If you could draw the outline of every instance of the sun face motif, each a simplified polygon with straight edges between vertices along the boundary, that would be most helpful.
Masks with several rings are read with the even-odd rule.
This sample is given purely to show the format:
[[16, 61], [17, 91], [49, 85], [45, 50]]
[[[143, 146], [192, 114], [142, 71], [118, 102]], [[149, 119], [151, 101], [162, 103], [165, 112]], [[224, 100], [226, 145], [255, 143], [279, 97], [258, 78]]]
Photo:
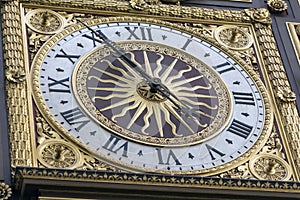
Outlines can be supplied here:
[[[127, 52], [125, 56], [146, 72], [153, 80], [152, 84], [145, 80], [140, 73], [121, 58], [114, 55], [105, 47], [97, 48], [79, 62], [73, 75], [73, 88], [84, 110], [103, 126], [128, 139], [157, 146], [161, 145], [180, 146], [198, 143], [219, 133], [230, 117], [231, 113], [230, 95], [227, 88], [218, 75], [210, 68], [200, 61], [177, 49], [149, 42], [145, 43], [131, 41], [119, 44]], [[165, 93], [173, 93], [173, 102], [154, 88], [153, 83], [160, 84], [166, 89]], [[186, 110], [179, 110], [176, 105], [182, 105]]]

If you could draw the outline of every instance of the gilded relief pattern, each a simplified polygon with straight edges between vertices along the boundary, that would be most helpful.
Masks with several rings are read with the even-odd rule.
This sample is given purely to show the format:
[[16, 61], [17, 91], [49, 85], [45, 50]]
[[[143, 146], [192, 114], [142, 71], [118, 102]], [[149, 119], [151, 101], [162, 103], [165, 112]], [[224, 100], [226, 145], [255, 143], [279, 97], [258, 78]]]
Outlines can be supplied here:
[[258, 23], [254, 26], [260, 46], [262, 55], [265, 65], [263, 66], [266, 71], [269, 75], [269, 85], [270, 86], [276, 99], [276, 103], [279, 113], [282, 117], [280, 123], [284, 124], [284, 129], [281, 134], [285, 146], [290, 148], [291, 154], [291, 162], [295, 164], [293, 169], [295, 173], [299, 175], [300, 171], [300, 146], [299, 142], [300, 138], [299, 134], [300, 126], [299, 124], [300, 122], [297, 109], [295, 103], [295, 94], [291, 91], [289, 83], [277, 48], [275, 40], [273, 36], [271, 26], [264, 26]]
[[36, 113], [36, 130], [38, 135], [37, 140], [38, 145], [37, 150], [38, 157], [39, 163], [38, 167], [57, 168], [91, 170], [98, 170], [113, 171], [118, 172], [115, 168], [104, 163], [96, 159], [80, 150], [73, 144], [67, 141], [52, 128], [40, 114], [37, 110]]
[[[71, 0], [62, 2], [57, 0], [48, 1], [42, 0], [27, 0], [22, 2], [28, 2], [37, 4], [45, 4], [55, 6], [79, 8], [89, 8], [93, 10], [116, 11], [142, 10], [145, 15], [150, 14], [164, 16], [167, 18], [178, 17], [184, 17], [187, 19], [217, 20], [235, 22], [248, 22], [253, 23], [263, 58], [260, 63], [265, 63], [265, 73], [270, 74], [267, 84], [268, 88], [273, 90], [278, 108], [278, 115], [282, 115], [282, 128], [283, 142], [285, 146], [289, 147], [291, 152], [290, 161], [295, 161], [294, 172], [299, 174], [300, 166], [300, 146], [298, 141], [300, 140], [298, 133], [300, 128], [298, 113], [295, 104], [295, 96], [291, 90], [272, 34], [272, 30], [270, 25], [271, 21], [268, 11], [264, 9], [247, 9], [243, 12], [232, 10], [217, 10], [204, 8], [180, 7], [177, 5], [167, 5], [145, 1], [143, 5], [131, 4], [135, 1], [111, 1], [107, 2], [102, 0], [90, 1], [75, 1]], [[20, 165], [32, 166], [31, 147], [30, 148], [31, 140], [29, 132], [28, 106], [26, 102], [27, 96], [25, 90], [27, 86], [24, 80], [25, 75], [24, 62], [22, 55], [22, 45], [19, 2], [16, 1], [5, 2], [3, 9], [3, 18], [4, 42], [6, 66], [7, 87], [7, 105], [13, 105], [8, 108], [12, 150], [11, 155], [13, 167]], [[86, 169], [107, 168], [94, 159], [81, 152], [82, 159], [86, 161], [81, 168]], [[272, 183], [256, 185], [250, 182], [237, 184], [232, 182], [226, 182], [226, 185], [234, 186], [243, 184], [250, 187], [271, 187], [293, 188], [293, 186], [287, 185], [270, 184]], [[239, 167], [238, 171], [243, 172], [239, 177], [245, 178], [250, 177], [248, 164]], [[185, 181], [193, 184], [198, 183], [207, 184], [211, 181], [203, 180], [191, 180]], [[277, 157], [273, 158], [272, 162], [280, 162], [283, 167], [282, 156], [276, 154]], [[48, 136], [39, 140], [39, 143], [43, 143], [52, 136]], [[248, 51], [246, 55], [247, 59], [251, 58], [253, 53]], [[181, 181], [175, 178], [169, 181], [176, 183]], [[4, 41], [17, 41], [13, 46], [12, 44]], [[250, 60], [251, 64], [256, 63], [256, 60]], [[257, 179], [263, 176], [256, 175]], [[210, 184], [215, 184], [212, 180]], [[36, 38], [30, 41], [38, 40]], [[27, 173], [26, 170], [21, 173]], [[132, 176], [131, 179], [136, 179]], [[135, 181], [138, 181], [138, 176]], [[36, 47], [40, 46], [35, 44]]]
[[165, 185], [172, 187], [202, 188], [229, 189], [255, 190], [264, 191], [271, 191], [275, 194], [278, 192], [290, 192], [299, 193], [300, 189], [300, 185], [299, 183], [275, 181], [242, 180], [226, 178], [202, 177], [191, 177], [158, 175], [144, 174], [134, 174], [120, 173], [96, 171], [86, 171], [62, 170], [40, 169], [34, 168], [30, 169], [24, 168], [18, 168], [16, 177], [17, 185], [21, 182], [23, 176], [28, 178], [29, 177], [36, 178], [42, 180], [47, 179], [50, 177], [59, 180], [88, 181], [98, 182], [104, 183], [111, 182], [123, 184], [145, 184], [154, 186]]
[[283, 148], [281, 140], [275, 127], [274, 126], [272, 132], [268, 140], [264, 146], [258, 154], [254, 156], [246, 163], [228, 171], [217, 176], [223, 178], [236, 178], [248, 179], [271, 180], [293, 180], [291, 167], [288, 164], [286, 160], [286, 155]]
[[33, 164], [31, 141], [31, 136], [29, 118], [30, 114], [29, 113], [28, 97], [27, 90], [26, 73], [24, 63], [22, 32], [21, 17], [19, 5], [19, 1], [11, 1], [4, 4], [2, 8], [3, 18], [3, 25], [2, 23], [3, 31], [4, 57], [6, 70], [6, 79], [7, 103], [8, 115], [10, 139], [11, 154], [11, 163], [12, 167], [21, 166], [32, 166]]

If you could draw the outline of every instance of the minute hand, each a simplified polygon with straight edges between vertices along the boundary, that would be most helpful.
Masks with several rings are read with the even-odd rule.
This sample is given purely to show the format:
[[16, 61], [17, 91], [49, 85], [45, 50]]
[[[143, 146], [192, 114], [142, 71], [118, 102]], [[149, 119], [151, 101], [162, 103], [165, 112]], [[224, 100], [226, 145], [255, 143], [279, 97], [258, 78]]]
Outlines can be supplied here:
[[159, 79], [155, 78], [153, 78], [149, 75], [139, 66], [126, 56], [124, 51], [116, 46], [114, 42], [109, 39], [105, 34], [100, 31], [97, 31], [97, 32], [81, 21], [78, 21], [82, 24], [99, 38], [115, 53], [133, 69], [139, 73], [149, 84], [149, 85], [153, 91], [158, 92], [164, 97], [168, 99], [180, 112], [188, 116], [189, 117], [200, 117], [199, 114], [195, 113], [192, 109], [181, 102], [178, 97], [171, 92], [166, 86], [161, 83]]

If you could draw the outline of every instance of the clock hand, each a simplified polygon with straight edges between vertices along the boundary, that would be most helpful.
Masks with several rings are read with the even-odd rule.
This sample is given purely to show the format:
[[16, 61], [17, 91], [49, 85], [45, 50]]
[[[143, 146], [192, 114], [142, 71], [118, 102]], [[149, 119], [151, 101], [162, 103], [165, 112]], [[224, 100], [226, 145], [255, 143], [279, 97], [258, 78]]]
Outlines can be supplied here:
[[197, 113], [191, 108], [186, 105], [174, 94], [164, 85], [161, 82], [159, 78], [153, 78], [146, 73], [143, 69], [136, 64], [130, 59], [126, 56], [124, 51], [116, 46], [114, 42], [109, 39], [105, 34], [100, 31], [97, 31], [97, 32], [84, 23], [82, 21], [78, 20], [81, 24], [83, 24], [86, 28], [92, 32], [98, 37], [115, 53], [131, 67], [139, 73], [146, 80], [150, 87], [150, 91], [154, 93], [159, 92], [160, 94], [166, 98], [177, 108], [180, 113], [195, 120], [197, 120], [194, 118], [197, 118], [201, 119], [200, 115]]

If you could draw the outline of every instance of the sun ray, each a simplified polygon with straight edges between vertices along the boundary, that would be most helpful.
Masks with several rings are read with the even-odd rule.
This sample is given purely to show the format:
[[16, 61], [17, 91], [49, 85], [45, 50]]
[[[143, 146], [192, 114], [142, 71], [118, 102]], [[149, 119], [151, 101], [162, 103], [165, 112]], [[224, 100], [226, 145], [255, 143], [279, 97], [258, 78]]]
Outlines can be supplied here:
[[204, 98], [209, 98], [213, 99], [214, 97], [214, 99], [218, 98], [217, 96], [213, 96], [204, 94], [197, 94], [193, 93], [181, 92], [176, 92], [176, 95], [179, 97], [189, 97]]
[[174, 110], [173, 106], [174, 105], [169, 102], [165, 102], [164, 104], [166, 109], [168, 109], [171, 114], [181, 123], [186, 127], [188, 131], [190, 131], [191, 134], [194, 134], [195, 132], [186, 122], [186, 121], [182, 119], [182, 117], [175, 111], [177, 110]]
[[149, 134], [144, 131], [150, 126], [150, 122], [149, 122], [151, 115], [152, 117], [153, 111], [152, 104], [148, 104], [147, 107], [147, 111], [143, 118], [145, 124], [141, 130], [143, 134], [147, 135]]
[[131, 94], [126, 93], [124, 94], [113, 94], [106, 96], [95, 96], [92, 98], [92, 102], [93, 100], [94, 102], [98, 99], [104, 100], [108, 100], [114, 98], [127, 98], [131, 96]]
[[165, 81], [164, 83], [167, 84], [172, 84], [170, 83], [174, 80], [182, 77], [184, 73], [191, 71], [192, 69], [189, 65], [188, 68], [183, 70], [180, 70], [176, 75], [168, 77]]
[[109, 66], [111, 69], [118, 71], [122, 74], [122, 76], [127, 78], [128, 79], [132, 81], [135, 81], [136, 77], [132, 76], [130, 76], [128, 72], [123, 69], [119, 67], [117, 67], [114, 65], [108, 60], [105, 59], [100, 62], [106, 62]]
[[145, 103], [141, 102], [140, 103], [137, 110], [136, 111], [134, 115], [131, 119], [127, 126], [127, 129], [129, 129], [138, 118], [146, 108], [146, 107]]
[[208, 86], [202, 86], [186, 87], [178, 87], [174, 88], [173, 92], [174, 90], [174, 92], [181, 91], [188, 91], [193, 92], [199, 89], [208, 90], [210, 90], [212, 88], [211, 84], [208, 84]]
[[107, 88], [101, 87], [88, 87], [89, 90], [102, 91], [106, 91], [121, 92], [128, 92], [128, 91], [136, 88], [128, 87], [124, 88], [118, 87], [111, 87], [113, 88], [109, 87], [105, 87]]
[[[139, 79], [142, 77], [130, 66], [121, 58], [118, 58], [118, 60], [131, 74], [135, 77]], [[135, 61], [135, 56], [132, 52], [128, 52], [128, 54], [132, 55], [131, 56], [130, 60], [138, 66], [142, 67], [141, 66], [138, 62]]]
[[92, 68], [104, 74], [116, 79], [128, 84], [132, 84], [135, 82], [131, 80], [124, 77], [122, 77], [120, 76], [109, 72], [98, 68], [96, 67], [94, 67]]
[[115, 118], [116, 119], [117, 118], [124, 117], [128, 111], [132, 110], [139, 106], [141, 102], [139, 101], [134, 101], [134, 102], [133, 104], [129, 106], [125, 106], [120, 113], [115, 115], [112, 117], [112, 121], [116, 122]]
[[203, 102], [198, 102], [198, 101], [196, 102], [191, 100], [191, 99], [183, 97], [180, 97], [181, 101], [182, 101], [186, 102], [195, 106], [203, 106], [209, 109], [214, 110], [218, 109], [218, 106], [217, 105], [213, 106], [211, 106]]
[[154, 104], [152, 108], [153, 108], [154, 113], [157, 127], [160, 135], [160, 137], [164, 137], [162, 122], [161, 110], [159, 105], [158, 104]]
[[204, 77], [203, 75], [197, 75], [199, 76], [195, 76], [191, 78], [180, 80], [182, 81], [178, 81], [170, 84], [170, 88], [172, 89], [185, 84], [188, 83], [189, 83], [198, 79], [200, 79]]
[[203, 112], [204, 111], [197, 110], [199, 111], [194, 111], [197, 113], [203, 116], [207, 117], [211, 119], [214, 119], [214, 117], [208, 114]]
[[163, 83], [164, 83], [169, 76], [172, 70], [175, 70], [173, 69], [176, 64], [178, 60], [179, 59], [174, 59], [174, 61], [169, 65], [171, 66], [168, 66], [161, 76], [160, 78]]
[[182, 136], [182, 134], [177, 134], [176, 131], [177, 133], [177, 128], [175, 124], [171, 121], [170, 116], [170, 112], [163, 106], [161, 106], [161, 109], [164, 114], [165, 118], [165, 121], [171, 126], [173, 135], [177, 136], [178, 137]]
[[102, 79], [96, 76], [90, 76], [89, 75], [88, 80], [95, 79], [100, 82], [106, 83], [110, 83], [116, 85], [120, 87], [127, 87], [131, 85], [127, 83], [125, 84], [122, 83], [114, 80], [109, 79], [105, 80], [107, 79]]
[[150, 64], [148, 56], [146, 51], [143, 51], [144, 58], [145, 70], [148, 75], [152, 77], [153, 77], [153, 75], [152, 71], [153, 71]]
[[164, 56], [163, 55], [158, 53], [157, 55], [161, 57], [157, 59], [156, 62], [156, 66], [157, 66], [154, 71], [153, 73], [154, 77], [158, 78], [159, 77], [159, 73], [160, 73], [162, 69], [162, 66], [161, 62], [164, 58]]
[[137, 100], [133, 97], [129, 97], [132, 95], [128, 95], [128, 97], [127, 97], [128, 99], [125, 99], [121, 101], [115, 102], [117, 103], [112, 104], [109, 106], [101, 109], [100, 111], [104, 111], [118, 107], [131, 102]]

